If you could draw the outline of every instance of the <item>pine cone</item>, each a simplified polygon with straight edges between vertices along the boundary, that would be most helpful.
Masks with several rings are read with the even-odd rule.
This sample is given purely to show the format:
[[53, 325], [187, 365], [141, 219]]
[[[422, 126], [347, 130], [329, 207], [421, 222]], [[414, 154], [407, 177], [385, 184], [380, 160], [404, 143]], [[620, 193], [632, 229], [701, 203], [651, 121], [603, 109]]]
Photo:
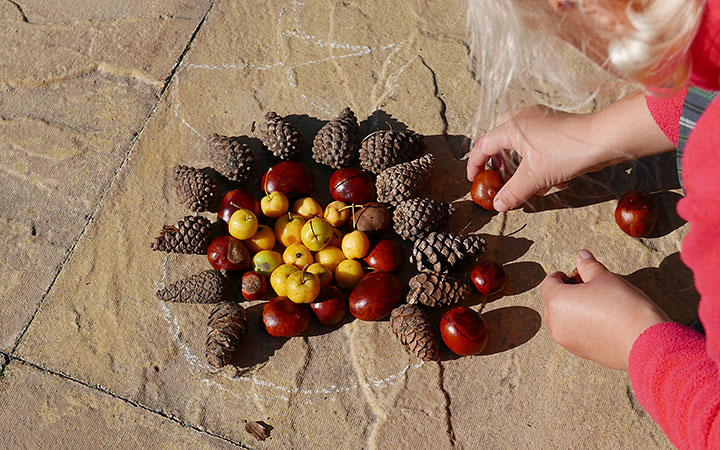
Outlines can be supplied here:
[[176, 193], [181, 203], [192, 211], [200, 212], [209, 210], [213, 207], [219, 196], [219, 187], [213, 178], [203, 170], [178, 164], [174, 169], [174, 176]]
[[186, 278], [179, 280], [167, 287], [157, 291], [156, 295], [160, 300], [174, 302], [197, 303], [218, 303], [223, 301], [229, 291], [229, 285], [227, 279], [218, 271], [213, 269], [209, 269]]
[[473, 259], [480, 255], [485, 249], [486, 245], [484, 239], [476, 235], [470, 235], [462, 236], [450, 233], [431, 232], [424, 237], [415, 241], [412, 250], [411, 261], [415, 262], [418, 272], [429, 271], [438, 273], [442, 273], [447, 271], [458, 263], [462, 261]]
[[455, 209], [453, 205], [449, 203], [434, 199], [424, 198], [415, 198], [399, 203], [393, 213], [394, 229], [396, 233], [405, 239], [416, 240], [433, 231], [437, 231], [448, 224], [451, 216]]
[[395, 205], [405, 200], [416, 197], [421, 191], [430, 178], [435, 164], [435, 158], [433, 154], [429, 153], [421, 157], [412, 161], [399, 164], [384, 170], [377, 176], [376, 183], [377, 196], [378, 201]]
[[357, 156], [358, 144], [359, 125], [356, 116], [348, 106], [342, 112], [339, 117], [329, 122], [319, 130], [314, 139], [312, 150], [313, 154], [313, 159], [318, 163], [326, 165], [336, 169], [350, 165], [351, 161]]
[[296, 160], [300, 158], [305, 146], [302, 134], [288, 122], [274, 112], [268, 112], [264, 117], [260, 127], [261, 133], [261, 139], [263, 143], [274, 156], [282, 160]]
[[407, 302], [411, 304], [420, 304], [428, 307], [435, 308], [461, 303], [466, 297], [468, 293], [468, 284], [451, 275], [428, 272], [422, 272], [411, 278], [408, 283], [410, 290], [407, 297]]
[[369, 135], [362, 143], [359, 151], [360, 163], [361, 167], [373, 173], [377, 174], [388, 168], [420, 157], [425, 153], [426, 147], [422, 136], [409, 132], [388, 131], [377, 131]]
[[208, 334], [206, 342], [206, 357], [209, 364], [213, 368], [218, 369], [230, 363], [235, 354], [238, 350], [246, 334], [247, 322], [245, 309], [237, 303], [231, 302], [222, 302], [215, 306], [210, 314], [208, 322]]
[[166, 225], [163, 229], [160, 234], [151, 244], [151, 250], [170, 252], [189, 254], [205, 254], [210, 241], [211, 233], [211, 224], [209, 220], [202, 216], [187, 216], [174, 226]]
[[390, 318], [393, 332], [408, 349], [419, 358], [425, 361], [436, 361], [439, 357], [438, 345], [437, 340], [433, 332], [431, 321], [422, 309], [416, 305], [410, 304], [403, 304], [392, 310]]
[[258, 169], [258, 158], [248, 145], [242, 143], [236, 138], [213, 134], [208, 140], [210, 151], [210, 156], [213, 162], [213, 167], [221, 174], [230, 180], [243, 184], [251, 180], [257, 175]]

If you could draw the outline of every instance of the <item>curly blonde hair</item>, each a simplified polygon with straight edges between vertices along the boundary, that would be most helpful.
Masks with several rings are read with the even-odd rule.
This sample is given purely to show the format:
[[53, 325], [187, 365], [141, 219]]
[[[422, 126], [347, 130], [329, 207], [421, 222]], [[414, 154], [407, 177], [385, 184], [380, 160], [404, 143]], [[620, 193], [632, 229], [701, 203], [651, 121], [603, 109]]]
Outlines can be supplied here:
[[[545, 0], [468, 0], [468, 26], [471, 36], [471, 56], [481, 93], [476, 128], [481, 124], [488, 125], [492, 116], [519, 103], [532, 102], [568, 110], [579, 109], [596, 101], [597, 94], [605, 91], [615, 96], [639, 86], [656, 93], [670, 93], [685, 85], [691, 70], [688, 49], [697, 31], [705, 0], [589, 0], [585, 3], [571, 3], [570, 11], [557, 13]], [[560, 103], [551, 99], [564, 99]]]

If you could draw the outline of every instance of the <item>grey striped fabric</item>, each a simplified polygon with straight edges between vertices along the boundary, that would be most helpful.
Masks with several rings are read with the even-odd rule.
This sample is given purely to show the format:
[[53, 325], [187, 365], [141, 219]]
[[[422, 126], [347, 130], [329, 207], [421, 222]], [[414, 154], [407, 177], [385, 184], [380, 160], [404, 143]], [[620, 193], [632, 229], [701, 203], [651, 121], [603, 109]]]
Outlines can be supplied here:
[[681, 160], [684, 148], [690, 133], [694, 128], [699, 118], [712, 101], [719, 93], [715, 91], [708, 91], [690, 87], [687, 93], [679, 122], [679, 131], [677, 149], [677, 162], [678, 178], [682, 187], [682, 179]]

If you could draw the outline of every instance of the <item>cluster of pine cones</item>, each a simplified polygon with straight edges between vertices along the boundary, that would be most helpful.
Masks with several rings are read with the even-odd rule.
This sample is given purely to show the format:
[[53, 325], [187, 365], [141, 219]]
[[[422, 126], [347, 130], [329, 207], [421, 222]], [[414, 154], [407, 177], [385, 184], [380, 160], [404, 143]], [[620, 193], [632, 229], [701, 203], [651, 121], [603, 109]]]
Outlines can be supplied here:
[[[376, 175], [377, 200], [393, 208], [394, 229], [402, 238], [413, 240], [412, 259], [420, 273], [410, 280], [407, 302], [391, 312], [391, 328], [405, 346], [423, 360], [438, 360], [438, 345], [428, 317], [421, 307], [436, 308], [461, 302], [468, 293], [468, 285], [448, 272], [461, 261], [473, 259], [485, 250], [485, 242], [477, 236], [463, 236], [440, 231], [447, 226], [454, 207], [449, 203], [420, 196], [421, 191], [430, 178], [435, 165], [434, 155], [427, 153], [422, 136], [411, 132], [375, 131], [360, 142], [358, 120], [350, 108], [345, 108], [339, 116], [322, 127], [312, 142], [312, 160], [335, 169], [349, 166], [357, 159], [362, 168]], [[206, 344], [206, 357], [210, 366], [217, 369], [231, 363], [246, 335], [247, 321], [245, 309], [231, 298], [233, 282], [226, 273], [211, 269], [187, 277], [157, 291], [156, 296], [163, 301], [216, 304], [209, 315]], [[220, 179], [241, 185], [248, 183], [257, 177], [259, 170], [258, 158], [242, 138], [213, 134], [208, 140], [209, 157], [213, 167], [201, 169], [180, 165], [173, 168], [175, 191], [180, 202], [195, 213], [215, 210], [221, 198]], [[166, 225], [150, 245], [153, 250], [189, 254], [205, 254], [213, 235], [213, 225], [205, 216], [188, 215], [174, 225]], [[306, 147], [302, 134], [286, 120], [272, 111], [265, 115], [259, 128], [263, 146], [277, 158], [283, 160], [298, 160]]]

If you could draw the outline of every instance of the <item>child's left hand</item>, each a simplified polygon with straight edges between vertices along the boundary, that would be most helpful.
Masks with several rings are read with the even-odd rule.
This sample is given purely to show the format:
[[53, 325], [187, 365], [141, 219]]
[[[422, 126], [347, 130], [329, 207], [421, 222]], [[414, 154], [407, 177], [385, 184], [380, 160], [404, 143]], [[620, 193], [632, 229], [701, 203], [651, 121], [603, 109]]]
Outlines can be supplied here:
[[669, 320], [666, 314], [661, 310], [641, 291], [617, 275], [609, 271], [586, 250], [581, 250], [577, 257], [577, 269], [584, 282], [580, 284], [564, 284], [562, 272], [556, 272], [549, 275], [542, 284], [542, 295], [546, 305], [544, 317], [553, 339], [559, 344], [575, 355], [597, 362], [609, 368], [627, 370], [630, 351], [637, 337], [650, 326]]

